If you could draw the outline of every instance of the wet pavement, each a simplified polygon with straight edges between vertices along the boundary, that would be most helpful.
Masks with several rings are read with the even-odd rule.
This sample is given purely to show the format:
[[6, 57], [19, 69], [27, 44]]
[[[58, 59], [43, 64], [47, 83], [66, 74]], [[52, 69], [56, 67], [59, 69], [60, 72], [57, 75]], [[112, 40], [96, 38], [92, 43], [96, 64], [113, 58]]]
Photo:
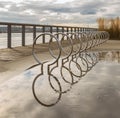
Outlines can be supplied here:
[[[39, 67], [34, 68], [30, 70], [25, 71], [22, 73], [0, 84], [0, 118], [120, 118], [120, 63], [119, 59], [120, 57], [118, 51], [116, 52], [112, 52], [111, 51], [107, 52], [101, 53], [101, 58], [99, 62], [76, 84], [74, 85], [70, 91], [65, 94], [63, 94], [61, 100], [55, 106], [49, 107], [45, 107], [41, 105], [34, 99], [32, 91], [32, 84], [33, 80], [38, 73], [39, 75]], [[39, 92], [43, 94], [40, 96], [44, 98], [42, 99], [50, 100], [54, 100], [57, 95], [48, 88], [42, 89], [42, 86], [48, 86], [44, 83], [46, 83], [46, 79], [41, 79], [40, 81], [40, 85], [41, 89], [39, 89]], [[45, 93], [50, 93], [46, 96], [44, 96]]]

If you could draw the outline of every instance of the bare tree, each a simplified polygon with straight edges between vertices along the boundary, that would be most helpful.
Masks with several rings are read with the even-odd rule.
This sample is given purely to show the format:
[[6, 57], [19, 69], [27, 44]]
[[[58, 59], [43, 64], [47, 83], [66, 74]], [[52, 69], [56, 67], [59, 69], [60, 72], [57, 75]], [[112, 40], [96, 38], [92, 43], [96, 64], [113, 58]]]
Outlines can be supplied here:
[[120, 21], [119, 17], [115, 17], [117, 18], [112, 19], [114, 18], [108, 19], [102, 18], [98, 18], [97, 21], [99, 29], [100, 30], [105, 30], [109, 32], [110, 34], [110, 36], [111, 38], [120, 39]]

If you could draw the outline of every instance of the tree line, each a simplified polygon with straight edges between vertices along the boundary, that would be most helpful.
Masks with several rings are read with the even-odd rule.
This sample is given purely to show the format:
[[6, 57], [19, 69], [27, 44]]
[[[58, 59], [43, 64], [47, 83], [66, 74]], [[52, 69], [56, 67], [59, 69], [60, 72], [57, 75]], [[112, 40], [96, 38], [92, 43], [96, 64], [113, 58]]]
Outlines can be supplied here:
[[120, 18], [118, 17], [114, 18], [109, 18], [111, 19], [103, 18], [98, 18], [97, 21], [100, 32], [102, 30], [108, 31], [110, 34], [110, 38], [113, 39], [119, 39], [120, 41]]

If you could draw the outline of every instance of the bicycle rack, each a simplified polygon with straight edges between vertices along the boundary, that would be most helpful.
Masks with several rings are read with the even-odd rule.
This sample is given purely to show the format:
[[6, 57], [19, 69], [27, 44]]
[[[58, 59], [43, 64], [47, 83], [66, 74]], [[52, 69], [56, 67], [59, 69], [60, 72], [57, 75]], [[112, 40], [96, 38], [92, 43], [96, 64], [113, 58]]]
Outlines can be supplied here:
[[[62, 94], [64, 94], [71, 90], [72, 86], [79, 82], [83, 76], [85, 76], [87, 73], [89, 71], [95, 66], [98, 61], [98, 53], [94, 52], [88, 52], [88, 50], [105, 42], [109, 39], [109, 35], [107, 32], [103, 31], [95, 31], [91, 32], [78, 32], [72, 33], [74, 32], [64, 33], [58, 33], [54, 34], [48, 33], [43, 33], [38, 36], [34, 39], [32, 53], [35, 60], [36, 60], [37, 64], [30, 67], [29, 69], [36, 67], [34, 66], [39, 66], [40, 68], [40, 73], [35, 77], [33, 82], [32, 84], [32, 88], [33, 94], [38, 103], [39, 103], [44, 106], [49, 107], [54, 105], [59, 102], [62, 96]], [[45, 102], [43, 99], [43, 101], [40, 99], [41, 95], [38, 95], [39, 91], [37, 94], [36, 89], [40, 89], [35, 87], [36, 86], [40, 87], [39, 82], [37, 84], [37, 81], [43, 78], [44, 78], [48, 80], [49, 85], [53, 91], [57, 94], [56, 99], [54, 98], [55, 99], [51, 102]], [[35, 46], [40, 37], [44, 37], [42, 36], [49, 36], [48, 48], [48, 52], [52, 58], [50, 62], [49, 58], [47, 61], [44, 61], [42, 62], [37, 55], [35, 51]], [[57, 54], [54, 53], [54, 47], [52, 50], [52, 43], [53, 39], [57, 49]], [[64, 85], [68, 86], [66, 87], [68, 88], [64, 88]], [[59, 38], [56, 37], [59, 35]], [[67, 74], [63, 73], [66, 72]], [[74, 68], [71, 67], [75, 66], [74, 67]], [[45, 92], [44, 90], [43, 93]], [[53, 81], [54, 79], [54, 83]], [[57, 84], [57, 88], [56, 86]]]

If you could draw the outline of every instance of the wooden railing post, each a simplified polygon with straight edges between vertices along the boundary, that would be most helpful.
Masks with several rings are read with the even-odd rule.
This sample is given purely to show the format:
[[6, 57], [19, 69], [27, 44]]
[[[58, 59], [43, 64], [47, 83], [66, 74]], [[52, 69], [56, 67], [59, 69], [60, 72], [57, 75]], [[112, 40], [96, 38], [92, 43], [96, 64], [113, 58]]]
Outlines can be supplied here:
[[[59, 27], [56, 27], [56, 32], [58, 33], [59, 31]], [[57, 33], [57, 38], [59, 38], [59, 33], [58, 35]]]
[[[62, 33], [64, 33], [64, 27], [62, 27]], [[64, 40], [63, 34], [62, 36], [63, 40]]]
[[[42, 27], [42, 32], [45, 33], [45, 26]], [[45, 36], [44, 34], [42, 38], [44, 39], [42, 39], [44, 44], [45, 42]]]
[[82, 26], [82, 32], [84, 32], [84, 28]]
[[73, 30], [71, 26], [71, 28], [71, 33]]
[[69, 27], [67, 27], [67, 34], [69, 31]]
[[[53, 33], [53, 28], [54, 27], [50, 26], [50, 33]], [[52, 39], [51, 42], [53, 41]]]
[[76, 32], [78, 32], [78, 28], [76, 28]]
[[22, 46], [25, 46], [25, 25], [22, 25]]
[[64, 33], [64, 27], [62, 27], [62, 33]]
[[7, 41], [8, 39], [7, 46], [9, 48], [11, 48], [11, 24], [8, 24], [7, 29]]
[[77, 32], [79, 32], [79, 28], [77, 28]]
[[74, 28], [74, 32], [76, 33], [76, 28]]
[[86, 28], [86, 31], [88, 31], [88, 28]]
[[[76, 28], [75, 26], [74, 31], [76, 34]], [[74, 35], [75, 40], [76, 39], [76, 35]]]
[[53, 33], [53, 29], [51, 25], [50, 28], [50, 33]]
[[85, 31], [83, 27], [83, 33]]
[[36, 26], [33, 26], [33, 41], [36, 37]]

